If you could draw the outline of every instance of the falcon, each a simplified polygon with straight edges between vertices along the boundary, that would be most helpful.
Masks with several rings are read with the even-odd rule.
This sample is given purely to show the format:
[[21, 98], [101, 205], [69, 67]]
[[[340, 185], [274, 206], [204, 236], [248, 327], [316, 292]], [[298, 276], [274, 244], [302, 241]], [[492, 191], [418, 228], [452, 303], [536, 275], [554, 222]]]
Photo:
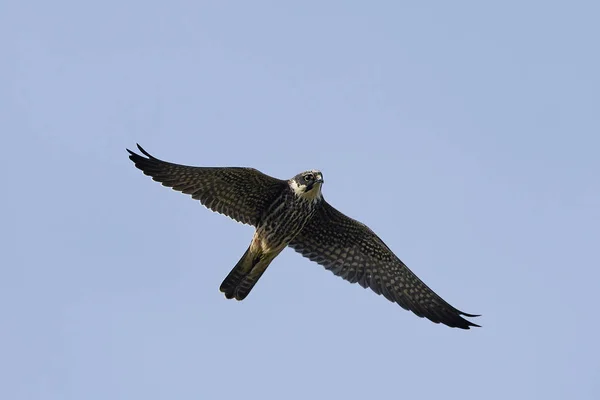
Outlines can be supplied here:
[[414, 274], [370, 228], [342, 213], [325, 201], [321, 189], [324, 182], [322, 173], [317, 170], [305, 171], [288, 180], [281, 180], [267, 175], [253, 168], [233, 167], [195, 167], [166, 162], [152, 156], [138, 144], [141, 155], [127, 149], [131, 161], [146, 175], [168, 187], [191, 196], [209, 209], [256, 228], [249, 246], [239, 261], [223, 281], [220, 287], [226, 298], [241, 300], [245, 299], [276, 256], [288, 246], [307, 258], [320, 264], [337, 276], [367, 288], [421, 317], [456, 328], [467, 329], [480, 326], [462, 318], [479, 316], [460, 311], [441, 298]]

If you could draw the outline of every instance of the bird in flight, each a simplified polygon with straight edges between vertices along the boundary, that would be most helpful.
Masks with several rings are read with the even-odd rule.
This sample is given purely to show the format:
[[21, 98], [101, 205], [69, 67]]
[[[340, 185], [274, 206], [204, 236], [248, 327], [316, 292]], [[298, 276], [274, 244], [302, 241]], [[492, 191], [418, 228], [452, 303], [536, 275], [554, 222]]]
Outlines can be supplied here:
[[372, 230], [365, 225], [345, 215], [326, 202], [321, 191], [324, 180], [321, 172], [317, 170], [305, 171], [288, 180], [281, 180], [264, 174], [254, 168], [232, 167], [195, 167], [166, 162], [152, 156], [138, 144], [140, 155], [128, 149], [130, 159], [144, 174], [172, 189], [190, 195], [209, 209], [256, 228], [249, 247], [221, 284], [220, 289], [228, 299], [244, 300], [275, 257], [287, 246], [346, 280], [367, 288], [421, 317], [452, 327], [467, 329], [480, 326], [462, 318], [479, 316], [460, 311], [441, 298], [415, 275]]

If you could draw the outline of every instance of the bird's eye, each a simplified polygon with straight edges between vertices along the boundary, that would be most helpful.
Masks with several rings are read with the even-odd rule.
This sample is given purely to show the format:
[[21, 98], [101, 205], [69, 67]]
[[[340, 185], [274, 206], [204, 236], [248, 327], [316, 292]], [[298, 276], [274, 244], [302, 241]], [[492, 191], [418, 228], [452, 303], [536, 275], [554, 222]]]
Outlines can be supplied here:
[[312, 181], [314, 177], [313, 174], [308, 174], [304, 175], [305, 182], [306, 181]]

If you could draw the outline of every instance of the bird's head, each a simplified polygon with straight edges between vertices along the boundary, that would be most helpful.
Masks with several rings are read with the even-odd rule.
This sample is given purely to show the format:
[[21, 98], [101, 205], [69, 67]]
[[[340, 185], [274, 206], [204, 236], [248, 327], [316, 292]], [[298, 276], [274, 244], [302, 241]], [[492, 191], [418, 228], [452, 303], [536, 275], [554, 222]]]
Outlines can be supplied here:
[[289, 181], [289, 185], [297, 196], [307, 200], [314, 201], [321, 198], [321, 187], [324, 181], [322, 173], [317, 170], [310, 170], [301, 173], [295, 176]]

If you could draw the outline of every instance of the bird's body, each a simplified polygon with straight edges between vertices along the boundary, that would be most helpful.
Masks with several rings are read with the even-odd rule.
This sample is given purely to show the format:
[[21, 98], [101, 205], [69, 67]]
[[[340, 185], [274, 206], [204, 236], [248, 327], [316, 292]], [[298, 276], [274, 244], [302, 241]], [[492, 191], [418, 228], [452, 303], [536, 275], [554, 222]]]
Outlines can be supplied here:
[[235, 298], [242, 301], [247, 295], [271, 262], [290, 242], [303, 228], [312, 217], [318, 206], [318, 199], [312, 200], [296, 194], [293, 188], [294, 181], [289, 180], [287, 187], [283, 184], [279, 194], [265, 209], [256, 225], [256, 229], [249, 248], [222, 284], [220, 288], [227, 298]]
[[155, 158], [138, 145], [139, 150], [147, 157], [141, 156], [129, 150], [130, 158], [140, 170], [166, 186], [190, 195], [212, 210], [226, 215], [240, 222], [255, 226], [256, 230], [248, 248], [239, 261], [222, 283], [220, 289], [226, 297], [242, 300], [247, 296], [275, 257], [288, 246], [348, 281], [368, 288], [422, 317], [426, 317], [434, 322], [465, 329], [475, 325], [460, 316], [476, 317], [451, 306], [429, 288], [400, 261], [381, 239], [365, 225], [342, 214], [324, 200], [321, 190], [323, 179], [321, 172], [316, 170], [306, 171], [286, 181], [271, 177], [251, 168], [193, 167], [170, 163]]
[[266, 209], [256, 227], [256, 236], [269, 247], [274, 248], [287, 245], [302, 229], [311, 218], [318, 207], [318, 201], [309, 200], [295, 194], [291, 186], [288, 188], [283, 188], [280, 194]]

